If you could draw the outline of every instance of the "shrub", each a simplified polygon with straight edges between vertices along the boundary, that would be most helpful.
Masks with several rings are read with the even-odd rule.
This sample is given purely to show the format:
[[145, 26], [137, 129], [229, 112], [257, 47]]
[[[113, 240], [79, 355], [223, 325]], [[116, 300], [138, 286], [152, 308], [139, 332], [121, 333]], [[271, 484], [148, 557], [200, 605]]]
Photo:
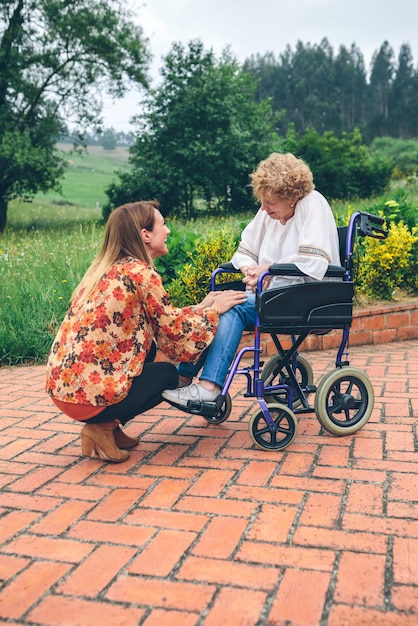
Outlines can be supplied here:
[[417, 222], [418, 208], [409, 201], [407, 192], [404, 188], [399, 188], [389, 197], [383, 197], [368, 209], [369, 213], [378, 214], [384, 216], [388, 222], [393, 222], [397, 223], [403, 221], [409, 228], [413, 228]]
[[397, 287], [402, 287], [405, 283], [406, 278], [409, 274], [412, 247], [417, 245], [418, 238], [415, 227], [412, 232], [405, 223], [401, 221], [397, 223], [393, 222], [389, 224], [388, 237], [383, 240], [366, 237], [362, 243], [362, 248], [358, 254], [359, 258], [357, 266], [356, 287], [356, 293], [361, 293], [372, 299], [391, 300]]
[[394, 165], [392, 174], [392, 178], [400, 180], [415, 174], [418, 170], [418, 141], [414, 139], [405, 140], [392, 137], [376, 137], [370, 146], [370, 150], [373, 155], [379, 155], [391, 161]]
[[166, 287], [178, 276], [178, 272], [184, 267], [192, 253], [195, 243], [196, 236], [194, 232], [190, 231], [181, 230], [169, 223], [170, 233], [167, 243], [169, 254], [159, 258], [155, 262], [156, 267], [159, 272]]
[[[402, 281], [400, 287], [411, 293], [418, 293], [418, 237], [416, 237], [411, 249], [407, 271], [405, 273]], [[411, 232], [416, 233], [416, 229]]]
[[[221, 264], [230, 260], [236, 249], [239, 239], [239, 235], [230, 229], [225, 227], [220, 230], [208, 233], [207, 237], [197, 240], [193, 249], [188, 254], [190, 261], [183, 266], [178, 272], [178, 277], [167, 287], [173, 303], [177, 306], [184, 306], [200, 302], [208, 292], [211, 273]], [[236, 276], [225, 274], [222, 278], [222, 282], [236, 279]]]
[[298, 137], [294, 130], [290, 127], [283, 144], [283, 150], [292, 152], [306, 161], [313, 172], [316, 188], [329, 199], [362, 198], [368, 198], [383, 193], [389, 183], [393, 166], [391, 162], [379, 154], [371, 154], [369, 149], [363, 142], [360, 131], [356, 129], [350, 133], [343, 133], [341, 138], [336, 137], [331, 131], [324, 132], [321, 136], [314, 128], [307, 128], [302, 136]]

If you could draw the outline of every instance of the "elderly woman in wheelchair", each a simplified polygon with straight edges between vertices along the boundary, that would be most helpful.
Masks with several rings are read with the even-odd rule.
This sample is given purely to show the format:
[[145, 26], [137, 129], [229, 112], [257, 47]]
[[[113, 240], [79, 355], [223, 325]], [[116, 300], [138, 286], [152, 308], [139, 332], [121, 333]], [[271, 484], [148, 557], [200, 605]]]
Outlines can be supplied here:
[[[312, 411], [306, 398], [315, 391], [311, 366], [298, 352], [299, 346], [310, 332], [326, 332], [331, 328], [343, 328], [343, 339], [337, 358], [337, 369], [349, 364], [341, 360], [351, 323], [353, 288], [351, 270], [341, 266], [347, 251], [351, 258], [355, 231], [355, 218], [340, 255], [341, 241], [329, 203], [314, 187], [312, 172], [302, 160], [291, 154], [272, 153], [251, 175], [253, 194], [260, 203], [259, 211], [242, 232], [240, 244], [230, 263], [216, 270], [212, 278], [212, 288], [216, 289], [215, 282], [218, 272], [234, 271], [242, 273], [242, 285], [247, 295], [247, 300], [220, 316], [218, 329], [213, 342], [196, 363], [180, 363], [178, 367], [180, 387], [163, 391], [163, 399], [184, 411], [203, 415], [210, 423], [219, 423], [227, 419], [232, 408], [228, 390], [235, 373], [247, 376], [247, 396], [257, 398], [260, 408], [249, 421], [250, 435], [257, 446], [266, 449], [284, 449], [296, 436], [297, 422], [293, 411], [304, 412]], [[373, 389], [362, 373], [353, 372], [361, 378], [360, 402], [356, 381], [348, 380], [344, 395], [339, 388], [341, 381], [332, 379], [331, 389], [323, 402], [326, 406], [324, 410], [314, 408], [322, 425], [335, 434], [347, 434], [359, 429], [371, 414], [369, 399], [373, 399]], [[279, 352], [262, 370], [259, 335], [262, 331], [270, 333]], [[243, 331], [250, 328], [255, 329], [254, 348], [244, 348], [237, 354]], [[254, 366], [239, 370], [240, 360], [247, 351], [254, 352]], [[284, 350], [277, 334], [292, 335], [292, 348]], [[334, 411], [333, 404], [337, 395], [344, 396], [345, 404]], [[342, 423], [334, 418], [337, 412], [343, 415]], [[199, 382], [192, 382], [200, 371]], [[352, 396], [353, 383], [357, 392]], [[360, 403], [362, 416], [358, 417]]]

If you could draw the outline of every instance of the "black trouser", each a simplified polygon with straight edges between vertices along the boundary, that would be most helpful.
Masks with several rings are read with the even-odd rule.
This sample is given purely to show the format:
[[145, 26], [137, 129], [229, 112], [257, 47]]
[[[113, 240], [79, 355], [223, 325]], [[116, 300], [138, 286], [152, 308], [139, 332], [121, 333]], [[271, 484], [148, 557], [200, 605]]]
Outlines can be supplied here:
[[173, 389], [177, 387], [178, 383], [178, 376], [177, 369], [174, 365], [164, 362], [148, 362], [154, 358], [155, 351], [150, 351], [142, 371], [140, 375], [132, 379], [132, 386], [127, 396], [119, 403], [106, 407], [106, 409], [94, 417], [89, 419], [84, 423], [99, 423], [110, 422], [117, 419], [124, 425], [136, 416], [154, 407], [163, 401], [162, 392], [166, 389]]

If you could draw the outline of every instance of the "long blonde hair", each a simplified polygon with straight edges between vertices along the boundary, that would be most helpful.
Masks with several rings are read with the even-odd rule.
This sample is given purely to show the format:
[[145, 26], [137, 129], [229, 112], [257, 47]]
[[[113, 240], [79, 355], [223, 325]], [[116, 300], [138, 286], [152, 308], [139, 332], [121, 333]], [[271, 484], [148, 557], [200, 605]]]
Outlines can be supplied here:
[[104, 239], [101, 249], [86, 272], [78, 287], [73, 292], [72, 299], [81, 294], [77, 300], [78, 305], [83, 304], [88, 298], [100, 281], [102, 277], [112, 265], [120, 259], [126, 257], [133, 257], [153, 266], [153, 260], [141, 236], [142, 228], [152, 232], [154, 226], [155, 210], [159, 210], [159, 203], [155, 200], [150, 201], [141, 201], [125, 204], [113, 210], [109, 217], [105, 230]]

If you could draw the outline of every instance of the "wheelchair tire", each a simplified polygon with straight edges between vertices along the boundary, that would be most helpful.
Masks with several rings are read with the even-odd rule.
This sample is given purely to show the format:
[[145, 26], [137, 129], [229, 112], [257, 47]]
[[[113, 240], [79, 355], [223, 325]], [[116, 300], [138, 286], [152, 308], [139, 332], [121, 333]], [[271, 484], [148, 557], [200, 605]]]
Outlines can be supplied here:
[[203, 415], [204, 419], [210, 424], [218, 424], [222, 423], [227, 420], [231, 412], [232, 408], [232, 401], [229, 393], [226, 393], [224, 402], [219, 410], [212, 416]]
[[292, 443], [297, 433], [298, 423], [294, 413], [285, 405], [281, 403], [268, 404], [268, 409], [277, 429], [276, 431], [271, 430], [261, 409], [259, 409], [250, 417], [249, 428], [250, 436], [257, 447], [267, 450], [282, 450]]
[[[313, 371], [309, 361], [305, 357], [299, 354], [297, 356], [295, 372], [296, 378], [300, 385], [305, 387], [313, 385]], [[277, 364], [281, 359], [280, 355], [275, 355], [269, 359], [269, 360], [263, 368], [261, 375], [261, 378], [265, 383], [273, 373], [277, 365]], [[285, 395], [276, 394], [272, 393], [265, 396], [275, 402], [287, 405]], [[282, 370], [273, 377], [272, 382], [277, 376], [277, 384], [284, 384], [287, 378], [287, 372]], [[293, 401], [292, 406], [293, 410], [297, 408], [302, 404], [300, 398], [296, 397]], [[305, 398], [309, 396], [309, 392], [305, 392]]]
[[368, 421], [372, 412], [374, 404], [374, 392], [371, 382], [365, 373], [355, 368], [347, 366], [332, 371], [323, 377], [318, 386], [315, 398], [315, 410], [318, 421], [329, 432], [338, 436], [350, 435], [361, 429]]

